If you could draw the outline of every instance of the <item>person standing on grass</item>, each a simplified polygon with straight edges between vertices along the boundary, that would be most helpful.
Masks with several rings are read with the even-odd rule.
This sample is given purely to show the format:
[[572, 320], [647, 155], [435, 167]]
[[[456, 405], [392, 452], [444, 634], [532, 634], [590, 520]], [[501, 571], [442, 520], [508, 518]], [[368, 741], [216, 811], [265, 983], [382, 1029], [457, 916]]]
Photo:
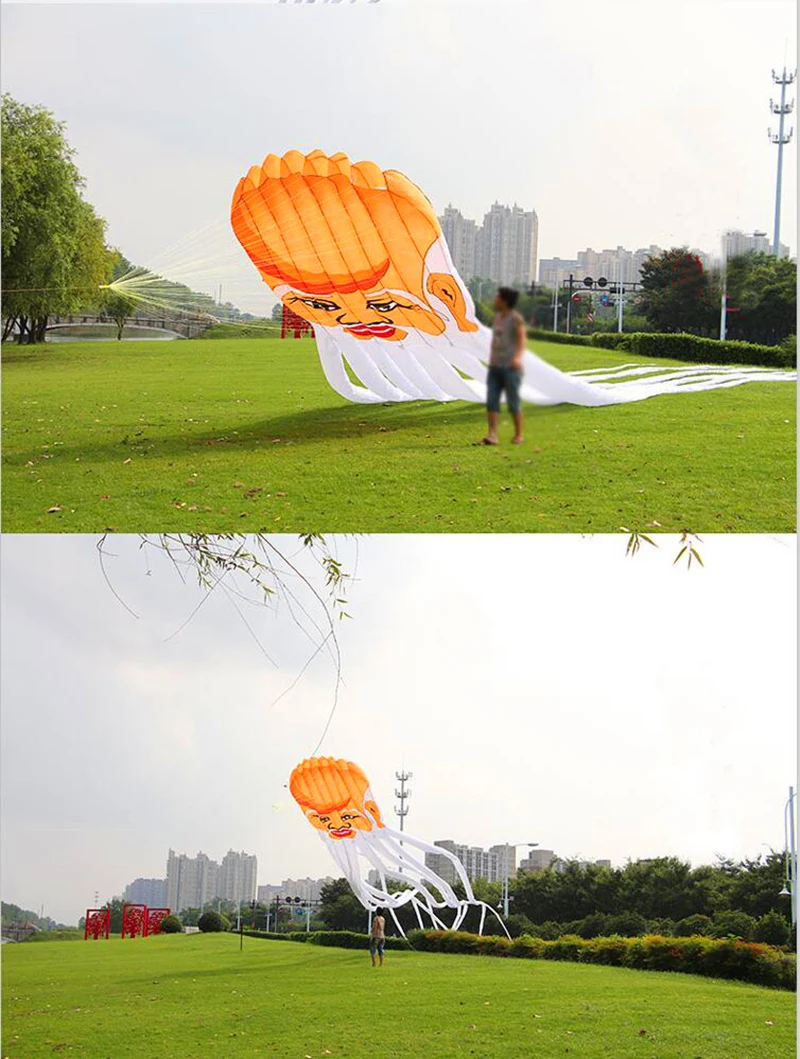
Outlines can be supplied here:
[[378, 959], [380, 966], [383, 966], [384, 959], [385, 937], [385, 920], [382, 909], [377, 909], [372, 921], [370, 941], [370, 951], [372, 966], [376, 966], [376, 955]]
[[505, 392], [508, 407], [514, 421], [515, 429], [513, 443], [520, 444], [523, 440], [523, 424], [520, 395], [523, 356], [525, 351], [525, 325], [522, 317], [515, 309], [519, 293], [512, 288], [500, 287], [496, 293], [494, 305], [496, 312], [493, 323], [489, 365], [487, 379], [487, 404], [488, 432], [482, 443], [486, 445], [498, 445], [497, 430], [500, 412], [501, 394]]

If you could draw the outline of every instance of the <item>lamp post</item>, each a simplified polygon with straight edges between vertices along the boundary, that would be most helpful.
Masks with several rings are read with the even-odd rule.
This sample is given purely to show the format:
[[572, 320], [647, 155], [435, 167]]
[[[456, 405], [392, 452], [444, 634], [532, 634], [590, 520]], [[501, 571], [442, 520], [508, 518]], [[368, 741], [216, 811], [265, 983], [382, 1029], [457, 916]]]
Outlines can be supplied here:
[[794, 787], [789, 787], [789, 797], [784, 806], [785, 858], [785, 881], [780, 896], [790, 896], [791, 918], [792, 925], [796, 927], [797, 917], [797, 857], [795, 835], [794, 806], [794, 800], [797, 796]]
[[503, 910], [504, 918], [508, 919], [509, 911], [509, 853], [510, 849], [523, 845], [532, 848], [538, 846], [538, 842], [518, 842], [513, 844], [505, 843], [504, 860], [503, 904]]

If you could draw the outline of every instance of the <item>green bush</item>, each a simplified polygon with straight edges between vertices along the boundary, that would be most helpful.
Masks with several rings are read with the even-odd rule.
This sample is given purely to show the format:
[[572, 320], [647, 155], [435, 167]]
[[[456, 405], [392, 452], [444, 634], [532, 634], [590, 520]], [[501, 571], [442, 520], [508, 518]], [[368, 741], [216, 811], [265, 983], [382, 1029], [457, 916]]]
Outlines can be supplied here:
[[161, 932], [169, 934], [183, 932], [183, 925], [180, 920], [176, 915], [168, 915], [161, 921]]
[[459, 932], [431, 931], [413, 931], [408, 939], [416, 951], [453, 952], [535, 959], [540, 958], [573, 962], [594, 963], [639, 969], [688, 973], [741, 980], [763, 985], [791, 989], [796, 987], [796, 956], [767, 945], [731, 939], [715, 939], [704, 937], [667, 937], [656, 935], [637, 937], [612, 936], [588, 939], [568, 934], [551, 942], [525, 935], [510, 942], [507, 938], [480, 937]]
[[573, 334], [568, 334], [564, 332], [553, 332], [540, 329], [527, 328], [527, 336], [532, 339], [538, 339], [544, 341], [562, 344], [579, 345], [591, 345], [592, 341], [590, 336], [585, 336]]
[[753, 940], [775, 946], [786, 946], [790, 943], [791, 927], [786, 918], [777, 911], [771, 910], [758, 919]]
[[230, 926], [229, 920], [215, 911], [210, 910], [203, 913], [198, 919], [197, 926], [201, 932], [221, 932], [229, 930]]
[[675, 359], [681, 361], [704, 364], [741, 364], [781, 368], [796, 365], [796, 353], [793, 357], [790, 349], [778, 346], [767, 346], [739, 341], [723, 341], [679, 333], [673, 334], [643, 333], [627, 334], [628, 341], [620, 347], [636, 355]]
[[740, 341], [722, 341], [684, 333], [628, 332], [597, 332], [590, 336], [571, 335], [561, 332], [555, 333], [529, 328], [528, 338], [552, 342], [596, 347], [628, 352], [638, 356], [663, 358], [702, 364], [749, 365], [776, 368], [796, 367], [796, 336], [790, 336], [779, 346], [768, 346]]
[[48, 931], [42, 930], [33, 933], [26, 938], [24, 943], [56, 941], [61, 941], [84, 940], [84, 930], [72, 929], [68, 929], [52, 930]]
[[734, 937], [746, 941], [754, 940], [758, 920], [744, 912], [733, 910], [717, 913], [713, 919], [709, 935], [715, 938]]
[[699, 914], [690, 916], [678, 921], [675, 928], [675, 936], [686, 937], [702, 935], [708, 935], [711, 929], [712, 921], [710, 917]]

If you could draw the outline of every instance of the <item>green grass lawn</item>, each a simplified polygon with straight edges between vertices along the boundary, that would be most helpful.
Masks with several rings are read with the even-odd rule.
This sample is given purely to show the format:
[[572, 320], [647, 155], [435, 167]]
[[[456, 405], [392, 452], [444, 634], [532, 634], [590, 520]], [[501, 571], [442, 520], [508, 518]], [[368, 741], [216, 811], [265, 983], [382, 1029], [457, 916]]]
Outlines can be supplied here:
[[223, 1059], [230, 1057], [397, 1059], [467, 1057], [509, 1059], [564, 1057], [627, 1059], [786, 1059], [794, 1053], [795, 995], [783, 991], [686, 975], [551, 962], [390, 951], [383, 968], [372, 970], [367, 953], [245, 938], [243, 952], [233, 935], [175, 935], [148, 939], [8, 945], [4, 947], [3, 1057], [30, 1059], [60, 1054], [97, 1059]]
[[[790, 383], [753, 383], [725, 391], [657, 397], [641, 403], [603, 408], [527, 407], [526, 444], [512, 447], [510, 423], [503, 423], [502, 445], [493, 450], [473, 444], [484, 432], [483, 408], [465, 403], [356, 406], [341, 399], [326, 385], [312, 340], [222, 340], [210, 341], [75, 343], [4, 351], [3, 529], [14, 532], [127, 532], [284, 530], [288, 532], [475, 531], [617, 532], [621, 526], [702, 532], [793, 532], [795, 528], [795, 385]], [[602, 350], [534, 342], [535, 350], [562, 369], [622, 364], [631, 357]]]

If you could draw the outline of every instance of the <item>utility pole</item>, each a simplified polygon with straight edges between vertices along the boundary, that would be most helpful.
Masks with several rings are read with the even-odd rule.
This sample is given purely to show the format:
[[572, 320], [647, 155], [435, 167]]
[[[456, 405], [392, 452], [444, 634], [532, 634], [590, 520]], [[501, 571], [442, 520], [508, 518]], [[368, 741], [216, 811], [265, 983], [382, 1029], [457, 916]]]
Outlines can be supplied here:
[[773, 253], [777, 258], [779, 254], [780, 220], [782, 184], [783, 149], [784, 145], [789, 143], [793, 134], [793, 127], [784, 135], [785, 116], [793, 111], [794, 101], [786, 104], [786, 87], [794, 82], [796, 73], [788, 74], [785, 65], [781, 74], [777, 74], [773, 68], [772, 77], [775, 84], [781, 87], [781, 102], [777, 104], [770, 100], [771, 113], [779, 115], [779, 128], [777, 134], [773, 134], [771, 128], [768, 131], [768, 136], [772, 143], [778, 146], [774, 231], [773, 238]]
[[785, 849], [785, 877], [783, 889], [779, 892], [781, 896], [790, 896], [791, 923], [795, 927], [797, 922], [797, 857], [795, 833], [794, 803], [796, 796], [795, 787], [789, 787], [789, 796], [784, 809]]
[[566, 330], [567, 334], [571, 333], [571, 309], [573, 296], [574, 276], [571, 272], [569, 278], [569, 295], [567, 305]]
[[406, 787], [406, 783], [412, 778], [413, 774], [404, 770], [396, 772], [396, 778], [400, 785], [400, 788], [395, 790], [395, 796], [399, 799], [400, 805], [395, 807], [395, 812], [400, 821], [400, 831], [404, 831], [404, 820], [409, 811], [406, 802], [410, 798], [412, 791]]

